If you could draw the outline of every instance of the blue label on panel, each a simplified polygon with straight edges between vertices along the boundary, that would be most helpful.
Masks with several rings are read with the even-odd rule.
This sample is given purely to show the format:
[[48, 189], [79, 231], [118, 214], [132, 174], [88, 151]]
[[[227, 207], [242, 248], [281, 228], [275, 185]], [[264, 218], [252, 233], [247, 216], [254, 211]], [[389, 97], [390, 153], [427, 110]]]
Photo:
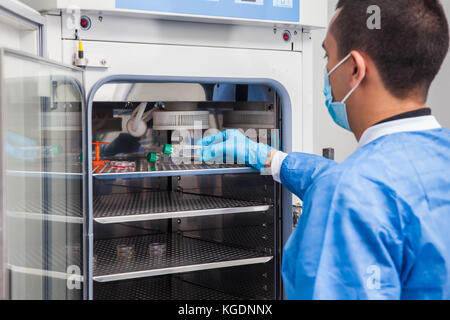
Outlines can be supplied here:
[[299, 0], [116, 0], [116, 9], [138, 10], [167, 13], [197, 15], [209, 17], [240, 18], [245, 19], [299, 23], [300, 15]]

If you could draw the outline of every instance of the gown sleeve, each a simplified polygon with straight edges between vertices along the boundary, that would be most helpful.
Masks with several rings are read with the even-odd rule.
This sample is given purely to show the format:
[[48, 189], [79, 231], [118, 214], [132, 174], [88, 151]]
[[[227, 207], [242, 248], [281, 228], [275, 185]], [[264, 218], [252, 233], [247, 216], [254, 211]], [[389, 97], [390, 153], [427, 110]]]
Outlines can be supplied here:
[[316, 178], [332, 167], [337, 165], [337, 163], [322, 157], [310, 154], [300, 153], [290, 153], [282, 163], [280, 175], [281, 181], [284, 187], [303, 200], [306, 192]]
[[347, 173], [343, 175], [337, 174], [327, 174], [315, 181], [305, 196], [304, 213], [297, 228], [284, 248], [282, 273], [288, 299], [329, 299], [333, 300], [374, 299], [401, 299], [401, 293], [400, 272], [401, 274], [403, 240], [395, 196], [386, 187], [358, 174]]

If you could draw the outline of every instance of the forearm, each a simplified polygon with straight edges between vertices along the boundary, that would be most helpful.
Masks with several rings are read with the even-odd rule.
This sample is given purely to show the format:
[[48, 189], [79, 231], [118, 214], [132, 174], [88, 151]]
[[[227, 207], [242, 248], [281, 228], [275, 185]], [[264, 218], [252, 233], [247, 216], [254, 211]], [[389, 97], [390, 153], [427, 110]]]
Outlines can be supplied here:
[[337, 163], [316, 155], [301, 153], [296, 153], [286, 154], [278, 151], [272, 150], [266, 162], [266, 168], [271, 168], [271, 172], [274, 180], [281, 183], [293, 193], [303, 199], [307, 189], [311, 186], [314, 180]]
[[266, 168], [270, 168], [272, 165], [272, 161], [275, 155], [278, 151], [273, 149], [270, 153], [268, 158], [267, 158], [265, 166]]

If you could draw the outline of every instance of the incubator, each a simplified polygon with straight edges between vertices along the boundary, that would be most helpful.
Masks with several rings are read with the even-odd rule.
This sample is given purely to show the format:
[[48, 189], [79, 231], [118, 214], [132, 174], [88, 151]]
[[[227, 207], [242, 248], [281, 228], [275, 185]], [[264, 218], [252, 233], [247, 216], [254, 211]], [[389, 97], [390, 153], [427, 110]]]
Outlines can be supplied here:
[[[326, 0], [258, 1], [251, 4], [247, 1], [71, 1], [77, 8], [67, 6], [67, 1], [45, 1], [24, 1], [44, 15], [47, 59], [7, 48], [0, 51], [2, 110], [2, 134], [13, 133], [34, 141], [50, 156], [33, 162], [5, 156], [3, 165], [2, 258], [3, 276], [2, 291], [5, 298], [74, 299], [282, 299], [283, 293], [280, 271], [282, 246], [292, 231], [292, 196], [268, 175], [264, 175], [232, 159], [224, 159], [223, 163], [201, 163], [195, 155], [199, 138], [227, 129], [238, 128], [254, 139], [282, 150], [312, 152], [312, 29], [326, 26]], [[81, 250], [67, 250], [66, 245], [79, 247]], [[80, 61], [80, 40], [83, 53]]]

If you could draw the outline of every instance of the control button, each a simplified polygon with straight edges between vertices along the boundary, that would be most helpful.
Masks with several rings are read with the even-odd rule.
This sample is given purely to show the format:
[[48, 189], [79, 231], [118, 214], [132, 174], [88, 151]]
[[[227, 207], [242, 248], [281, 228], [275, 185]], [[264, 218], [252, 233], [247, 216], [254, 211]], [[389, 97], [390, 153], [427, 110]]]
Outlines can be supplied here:
[[82, 30], [88, 30], [91, 28], [92, 22], [91, 24], [91, 20], [90, 18], [86, 16], [82, 16], [80, 21], [80, 25]]
[[286, 42], [291, 40], [291, 33], [288, 31], [284, 31], [283, 34], [283, 40], [286, 41]]

